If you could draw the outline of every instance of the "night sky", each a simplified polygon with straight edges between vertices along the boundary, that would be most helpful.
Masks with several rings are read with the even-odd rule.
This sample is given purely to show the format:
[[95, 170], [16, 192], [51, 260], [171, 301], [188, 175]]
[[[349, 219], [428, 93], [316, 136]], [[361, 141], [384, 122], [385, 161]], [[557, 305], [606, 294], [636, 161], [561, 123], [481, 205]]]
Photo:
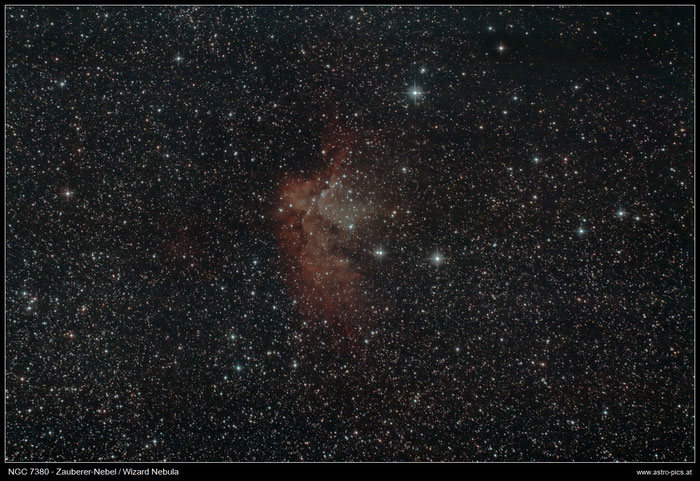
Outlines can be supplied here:
[[693, 459], [694, 239], [693, 9], [689, 7], [481, 7], [245, 7], [11, 7], [6, 10], [6, 397], [7, 461], [688, 461]]

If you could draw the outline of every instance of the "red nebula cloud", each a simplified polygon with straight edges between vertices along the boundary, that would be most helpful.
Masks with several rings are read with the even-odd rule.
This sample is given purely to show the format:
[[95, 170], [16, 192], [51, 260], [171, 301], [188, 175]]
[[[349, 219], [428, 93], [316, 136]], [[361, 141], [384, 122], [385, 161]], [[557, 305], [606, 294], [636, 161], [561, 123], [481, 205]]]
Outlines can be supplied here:
[[279, 216], [281, 220], [278, 232], [279, 245], [287, 268], [287, 282], [306, 320], [316, 323], [327, 323], [338, 329], [349, 339], [356, 339], [362, 330], [369, 328], [370, 314], [362, 287], [362, 276], [351, 257], [354, 250], [358, 248], [354, 221], [361, 225], [364, 212], [361, 202], [349, 201], [347, 197], [348, 189], [346, 183], [352, 183], [352, 172], [345, 164], [351, 151], [350, 143], [346, 142], [343, 146], [334, 148], [327, 143], [326, 151], [331, 160], [327, 167], [313, 177], [303, 178], [288, 178], [280, 192]]

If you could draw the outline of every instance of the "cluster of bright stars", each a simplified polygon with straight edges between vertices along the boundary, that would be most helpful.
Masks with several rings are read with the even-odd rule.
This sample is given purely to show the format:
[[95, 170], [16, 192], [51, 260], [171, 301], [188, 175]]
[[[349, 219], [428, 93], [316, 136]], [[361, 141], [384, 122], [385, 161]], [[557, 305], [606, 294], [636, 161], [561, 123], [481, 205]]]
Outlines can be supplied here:
[[[617, 208], [619, 209], [615, 212], [615, 216], [619, 219], [623, 219], [627, 214], [622, 208]], [[582, 236], [588, 232], [588, 230], [582, 225], [577, 228], [577, 234], [581, 236]], [[641, 220], [641, 216], [635, 216], [634, 219], [637, 222]], [[583, 219], [582, 223], [586, 223], [586, 219]]]

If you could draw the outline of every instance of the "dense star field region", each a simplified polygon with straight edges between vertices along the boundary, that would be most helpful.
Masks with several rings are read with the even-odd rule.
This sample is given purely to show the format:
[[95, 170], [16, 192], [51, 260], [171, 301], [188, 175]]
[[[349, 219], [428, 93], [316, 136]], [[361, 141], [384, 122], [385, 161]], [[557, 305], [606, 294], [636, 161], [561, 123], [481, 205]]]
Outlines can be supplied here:
[[6, 460], [15, 461], [690, 461], [694, 460], [694, 10], [690, 7], [12, 7], [6, 8]]

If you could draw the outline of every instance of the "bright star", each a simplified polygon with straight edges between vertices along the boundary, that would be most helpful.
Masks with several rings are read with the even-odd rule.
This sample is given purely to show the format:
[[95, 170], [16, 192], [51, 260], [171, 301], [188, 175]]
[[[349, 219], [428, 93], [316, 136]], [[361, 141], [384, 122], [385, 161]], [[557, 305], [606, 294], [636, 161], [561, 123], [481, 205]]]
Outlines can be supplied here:
[[408, 94], [413, 100], [414, 104], [417, 103], [418, 99], [423, 95], [423, 93], [420, 88], [416, 83], [414, 80], [413, 86], [409, 89]]

